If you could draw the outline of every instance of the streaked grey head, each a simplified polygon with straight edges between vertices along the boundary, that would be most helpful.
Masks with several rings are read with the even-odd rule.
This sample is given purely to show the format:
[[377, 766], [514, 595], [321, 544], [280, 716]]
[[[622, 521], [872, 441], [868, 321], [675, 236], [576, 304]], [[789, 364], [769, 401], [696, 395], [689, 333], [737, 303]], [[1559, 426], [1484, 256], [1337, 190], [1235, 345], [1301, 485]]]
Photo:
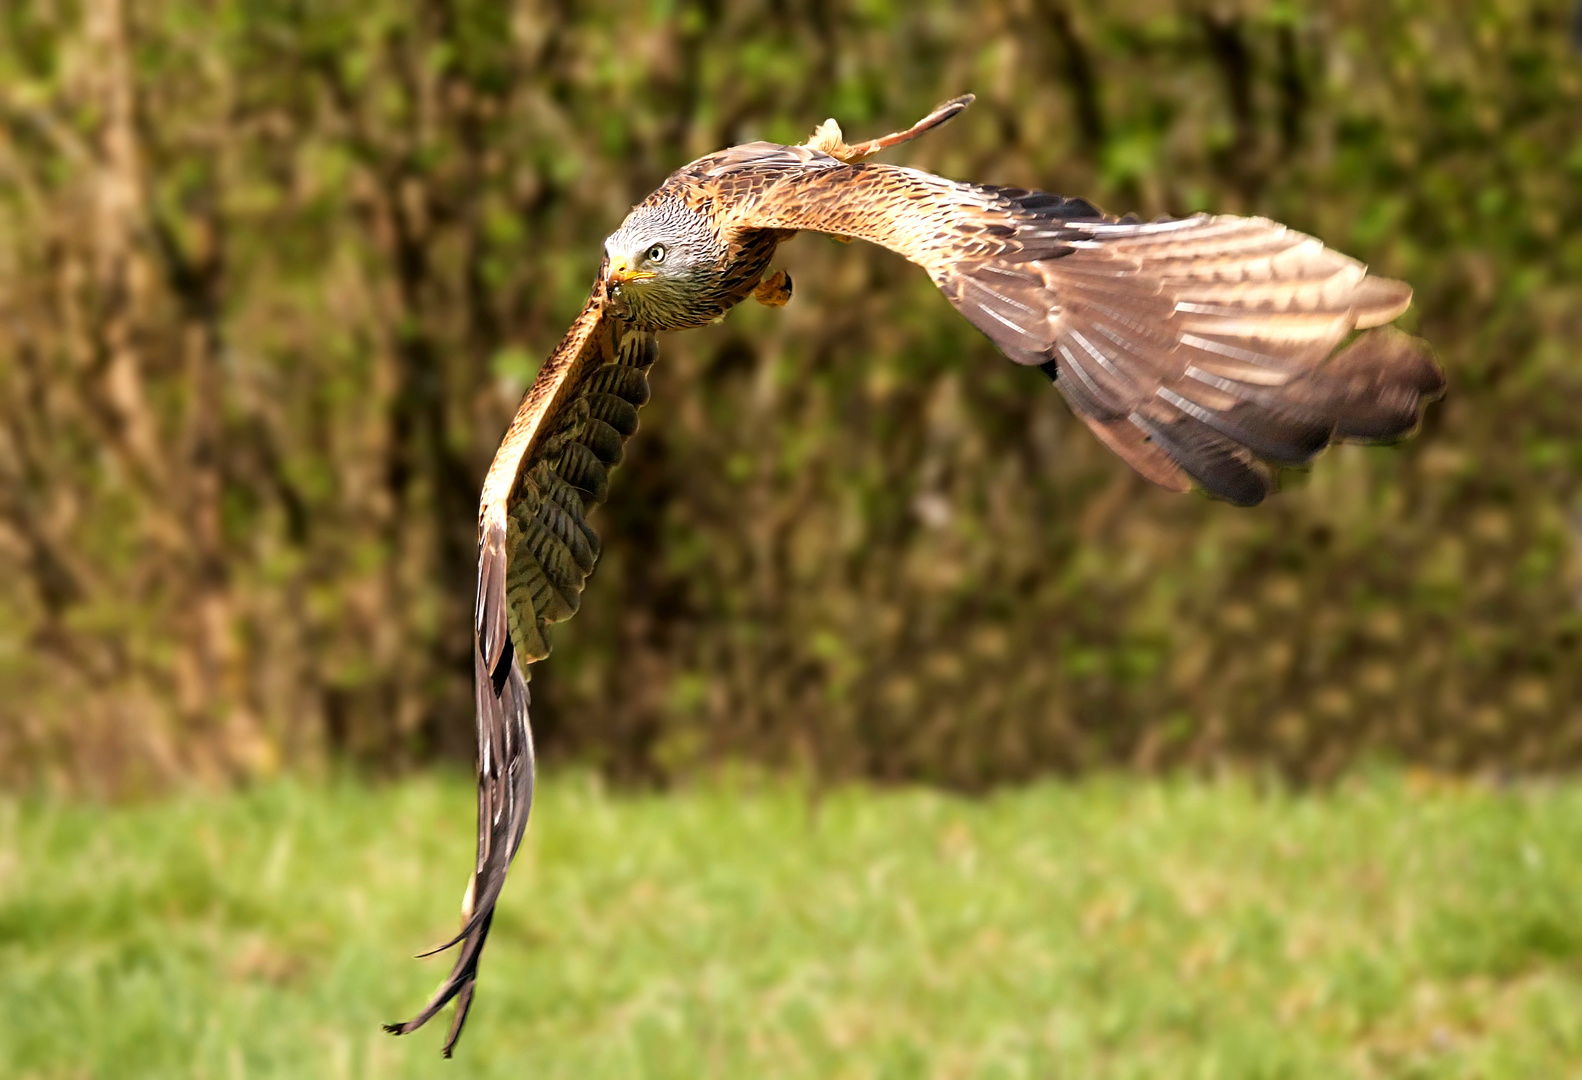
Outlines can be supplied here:
[[668, 330], [692, 328], [715, 317], [710, 295], [718, 288], [724, 254], [715, 231], [706, 217], [678, 201], [668, 200], [636, 207], [617, 230], [605, 240], [607, 286], [619, 312], [648, 329]]

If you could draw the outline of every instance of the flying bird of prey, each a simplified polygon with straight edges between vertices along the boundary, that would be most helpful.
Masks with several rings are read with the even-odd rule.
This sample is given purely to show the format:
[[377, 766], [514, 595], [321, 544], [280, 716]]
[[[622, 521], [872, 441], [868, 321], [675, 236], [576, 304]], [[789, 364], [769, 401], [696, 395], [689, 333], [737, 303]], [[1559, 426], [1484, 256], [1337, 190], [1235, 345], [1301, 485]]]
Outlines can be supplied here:
[[459, 934], [443, 947], [461, 946], [452, 971], [419, 1014], [387, 1030], [409, 1034], [454, 999], [457, 1007], [443, 1051], [450, 1056], [473, 999], [479, 959], [508, 867], [524, 835], [534, 789], [534, 755], [528, 719], [528, 666], [548, 655], [547, 627], [574, 614], [601, 547], [588, 521], [649, 396], [647, 371], [657, 358], [656, 334], [714, 323], [750, 295], [771, 306], [788, 301], [792, 284], [784, 271], [768, 272], [778, 245], [803, 229], [880, 243], [923, 267], [947, 299], [1015, 363], [1042, 368], [1093, 433], [1147, 480], [1179, 492], [1194, 484], [1239, 506], [1259, 503], [1272, 489], [1274, 466], [1304, 464], [1332, 441], [1398, 439], [1416, 425], [1421, 404], [1441, 392], [1444, 381], [1424, 342], [1383, 326], [1405, 312], [1412, 294], [1406, 283], [1368, 275], [1361, 263], [1268, 219], [1203, 215], [1150, 222], [1107, 216], [1088, 202], [1032, 190], [965, 183], [864, 159], [944, 123], [973, 101], [970, 94], [946, 103], [906, 131], [850, 146], [832, 119], [795, 147], [759, 141], [728, 148], [681, 167], [635, 209], [605, 242], [604, 260], [588, 301], [527, 392], [486, 476], [481, 495], [474, 651], [478, 746], [478, 844]]

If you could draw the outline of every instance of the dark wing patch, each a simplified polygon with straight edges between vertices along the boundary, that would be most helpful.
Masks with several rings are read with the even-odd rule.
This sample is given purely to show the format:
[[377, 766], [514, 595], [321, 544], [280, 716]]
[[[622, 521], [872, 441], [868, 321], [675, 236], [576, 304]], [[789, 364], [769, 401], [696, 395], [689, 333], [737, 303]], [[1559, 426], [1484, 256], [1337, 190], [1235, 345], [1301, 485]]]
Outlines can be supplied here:
[[461, 945], [451, 972], [414, 1019], [385, 1027], [396, 1035], [414, 1032], [454, 999], [457, 1008], [442, 1052], [449, 1058], [463, 1028], [474, 993], [478, 963], [508, 869], [525, 833], [534, 790], [534, 759], [529, 717], [528, 665], [548, 655], [547, 627], [576, 613], [587, 577], [594, 570], [602, 545], [586, 518], [608, 490], [608, 471], [621, 460], [624, 440], [637, 429], [637, 409], [649, 399], [647, 371], [658, 355], [654, 335], [634, 329], [606, 309], [600, 286], [528, 391], [490, 469], [481, 501], [475, 645], [475, 675], [478, 748], [478, 839], [476, 863], [463, 906], [463, 929], [435, 952]]

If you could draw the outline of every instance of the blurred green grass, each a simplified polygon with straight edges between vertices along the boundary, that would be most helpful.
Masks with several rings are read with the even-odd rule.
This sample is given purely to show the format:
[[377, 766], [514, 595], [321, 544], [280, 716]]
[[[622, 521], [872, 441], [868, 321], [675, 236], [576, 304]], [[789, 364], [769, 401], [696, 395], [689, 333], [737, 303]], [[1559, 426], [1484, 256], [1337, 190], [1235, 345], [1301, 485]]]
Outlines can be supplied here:
[[586, 776], [550, 778], [485, 955], [481, 992], [455, 1064], [437, 1058], [444, 1025], [396, 1041], [377, 1025], [409, 1014], [439, 978], [443, 961], [408, 958], [451, 928], [472, 846], [470, 781], [454, 775], [384, 785], [280, 783], [232, 796], [193, 796], [128, 809], [0, 800], [0, 1057], [6, 1077], [512, 1076], [557, 1077], [1553, 1077], [1582, 1074], [1582, 790], [1568, 785], [1500, 790], [1381, 771], [1312, 797], [1235, 782], [1097, 780], [1005, 790], [981, 801], [929, 792], [840, 788], [815, 800], [791, 784], [729, 777], [668, 794], [611, 795]]

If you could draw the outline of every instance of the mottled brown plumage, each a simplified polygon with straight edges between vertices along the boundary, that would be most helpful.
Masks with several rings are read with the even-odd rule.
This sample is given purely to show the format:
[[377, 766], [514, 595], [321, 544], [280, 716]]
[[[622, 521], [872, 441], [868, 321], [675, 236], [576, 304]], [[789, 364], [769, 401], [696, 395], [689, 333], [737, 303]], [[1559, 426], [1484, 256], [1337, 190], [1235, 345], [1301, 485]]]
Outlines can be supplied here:
[[392, 1032], [414, 1031], [452, 999], [458, 1003], [444, 1051], [449, 1057], [467, 1016], [482, 949], [504, 878], [526, 827], [534, 783], [527, 666], [548, 655], [547, 626], [574, 614], [601, 547], [588, 522], [649, 394], [646, 372], [656, 357], [655, 332], [704, 326], [749, 296], [776, 305], [790, 299], [790, 278], [766, 273], [779, 242], [804, 229], [880, 243], [922, 266], [949, 300], [1014, 362], [1041, 367], [1097, 436], [1145, 478], [1178, 492], [1195, 483], [1243, 506], [1260, 502], [1272, 488], [1272, 465], [1302, 464], [1335, 439], [1396, 439], [1414, 428], [1421, 404], [1442, 391], [1443, 378], [1422, 341], [1382, 327], [1405, 311], [1412, 293], [1404, 283], [1367, 275], [1363, 265], [1271, 220], [1207, 215], [1151, 223], [1108, 217], [1086, 202], [1036, 191], [953, 182], [931, 174], [861, 160], [953, 118], [973, 100], [968, 96], [946, 103], [905, 132], [849, 147], [831, 120], [799, 147], [759, 142], [728, 148], [680, 168], [635, 209], [605, 244], [605, 261], [587, 304], [530, 387], [490, 467], [481, 496], [474, 652], [479, 750], [479, 824], [476, 869], [467, 890], [456, 965], [426, 1007]]

